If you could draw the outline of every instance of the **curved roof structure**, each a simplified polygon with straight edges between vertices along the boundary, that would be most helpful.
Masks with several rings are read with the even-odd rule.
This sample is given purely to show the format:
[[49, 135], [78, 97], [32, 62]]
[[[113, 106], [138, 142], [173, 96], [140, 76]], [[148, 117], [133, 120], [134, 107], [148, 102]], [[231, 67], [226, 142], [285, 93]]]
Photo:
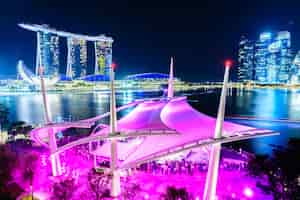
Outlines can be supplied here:
[[[185, 97], [177, 97], [170, 99], [152, 99], [144, 101], [136, 102], [137, 106], [127, 115], [119, 120], [117, 124], [117, 130], [121, 134], [113, 135], [109, 134], [109, 127], [105, 127], [99, 131], [88, 137], [80, 139], [60, 147], [55, 153], [58, 153], [76, 146], [94, 141], [105, 140], [109, 140], [112, 138], [119, 139], [118, 155], [121, 162], [119, 168], [129, 168], [141, 163], [160, 158], [175, 153], [191, 150], [195, 148], [207, 146], [214, 143], [222, 143], [235, 141], [255, 137], [276, 134], [272, 131], [257, 129], [250, 127], [229, 122], [224, 122], [223, 131], [223, 138], [217, 139], [213, 139], [216, 119], [199, 112], [192, 108], [187, 102]], [[44, 141], [47, 137], [47, 131], [48, 127], [32, 130], [32, 138], [38, 142]], [[99, 156], [110, 158], [110, 143], [108, 142], [93, 152]], [[86, 120], [67, 125], [63, 124], [57, 125], [55, 129], [57, 128], [87, 126], [87, 123], [91, 123], [98, 119], [94, 118], [91, 120]], [[130, 140], [124, 144], [124, 139]]]
[[[216, 119], [199, 112], [192, 108], [187, 102], [185, 97], [179, 97], [168, 100], [147, 101], [140, 104], [130, 113], [126, 116], [118, 121], [118, 132], [129, 132], [137, 130], [144, 132], [163, 130], [175, 131], [177, 134], [165, 134], [151, 136], [142, 138], [139, 143], [136, 143], [126, 150], [119, 147], [118, 157], [123, 161], [121, 167], [127, 168], [134, 163], [143, 162], [147, 160], [162, 157], [174, 150], [184, 149], [195, 144], [199, 144], [203, 142], [213, 141], [214, 132]], [[267, 130], [260, 130], [250, 127], [229, 122], [224, 122], [223, 131], [224, 138], [236, 137], [249, 135], [262, 134], [269, 134], [274, 132]], [[94, 152], [99, 156], [110, 157], [110, 146], [108, 142]], [[109, 129], [105, 129], [95, 134], [108, 134]]]
[[169, 79], [169, 75], [168, 74], [160, 73], [141, 73], [143, 74], [139, 74], [129, 75], [124, 78], [130, 80], [145, 79]]

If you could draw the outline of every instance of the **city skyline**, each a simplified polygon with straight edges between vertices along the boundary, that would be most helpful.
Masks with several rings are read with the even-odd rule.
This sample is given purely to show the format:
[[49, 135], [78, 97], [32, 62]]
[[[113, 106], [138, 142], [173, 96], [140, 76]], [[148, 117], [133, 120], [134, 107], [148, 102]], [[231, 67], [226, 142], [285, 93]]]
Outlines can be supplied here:
[[[21, 59], [30, 69], [34, 69], [35, 57], [35, 37], [18, 28], [16, 24], [24, 22], [29, 23], [48, 24], [59, 29], [77, 33], [87, 33], [93, 35], [104, 33], [115, 38], [113, 59], [118, 65], [116, 76], [121, 77], [130, 74], [150, 72], [167, 72], [168, 60], [170, 56], [174, 56], [174, 62], [177, 67], [175, 73], [184, 79], [194, 81], [221, 80], [223, 71], [220, 69], [225, 58], [229, 57], [235, 60], [235, 66], [237, 63], [237, 44], [241, 35], [256, 38], [260, 32], [268, 31], [289, 30], [293, 35], [292, 41], [296, 48], [300, 47], [299, 29], [296, 25], [299, 21], [296, 8], [300, 3], [294, 2], [287, 2], [283, 5], [273, 2], [271, 6], [255, 1], [246, 4], [238, 1], [220, 2], [218, 8], [211, 2], [193, 3], [183, 6], [175, 2], [166, 2], [158, 4], [144, 5], [138, 2], [124, 3], [115, 3], [92, 1], [83, 6], [68, 3], [68, 1], [63, 2], [53, 1], [50, 6], [44, 2], [33, 1], [29, 3], [24, 1], [12, 2], [5, 4], [2, 14], [7, 17], [0, 23], [5, 31], [0, 39], [1, 44], [0, 53], [0, 75], [8, 74], [14, 75], [17, 61]], [[88, 62], [88, 72], [93, 72], [93, 63]], [[63, 61], [60, 66], [66, 67], [67, 63]], [[246, 5], [248, 13], [242, 12]], [[79, 17], [76, 13], [81, 13]]]
[[243, 35], [239, 43], [238, 68], [238, 80], [242, 82], [247, 81], [254, 81], [258, 83], [281, 84], [291, 83], [292, 77], [297, 74], [299, 70], [296, 65], [293, 65], [293, 61], [295, 57], [292, 46], [291, 39], [291, 33], [288, 31], [281, 31], [277, 32], [264, 32], [260, 34], [258, 39], [250, 40]]

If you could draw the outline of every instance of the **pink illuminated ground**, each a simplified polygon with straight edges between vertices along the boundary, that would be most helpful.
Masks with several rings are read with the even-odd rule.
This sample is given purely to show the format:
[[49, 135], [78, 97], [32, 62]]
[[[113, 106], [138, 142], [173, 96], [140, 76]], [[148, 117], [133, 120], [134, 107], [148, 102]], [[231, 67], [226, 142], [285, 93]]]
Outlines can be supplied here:
[[[85, 151], [89, 148], [81, 146], [64, 152], [61, 158], [62, 164], [63, 162], [64, 176], [53, 178], [51, 174], [50, 162], [47, 158], [48, 154], [46, 151], [40, 155], [39, 166], [35, 173], [33, 184], [34, 192], [43, 200], [49, 199], [51, 195], [51, 185], [56, 181], [62, 180], [66, 178], [74, 178], [76, 183], [76, 191], [72, 199], [76, 200], [81, 198], [81, 195], [89, 192], [88, 186], [87, 175], [92, 168], [93, 158], [85, 155]], [[155, 171], [133, 171], [131, 176], [122, 176], [121, 181], [122, 189], [129, 183], [137, 183], [141, 188], [138, 200], [147, 199], [151, 199], [155, 200], [165, 193], [165, 189], [169, 186], [173, 186], [179, 188], [185, 188], [192, 195], [194, 200], [201, 199], [203, 191], [206, 173], [205, 171], [201, 172], [195, 172], [192, 176], [186, 173], [178, 174], [162, 174], [159, 170]], [[265, 194], [256, 187], [256, 179], [248, 177], [245, 171], [236, 169], [234, 170], [221, 169], [219, 175], [217, 192], [220, 200], [225, 199], [229, 196], [232, 199], [246, 200], [255, 199], [261, 199], [268, 200], [273, 198]], [[29, 185], [23, 185], [24, 188], [28, 188], [27, 191], [29, 191]], [[15, 176], [17, 180], [19, 177]]]

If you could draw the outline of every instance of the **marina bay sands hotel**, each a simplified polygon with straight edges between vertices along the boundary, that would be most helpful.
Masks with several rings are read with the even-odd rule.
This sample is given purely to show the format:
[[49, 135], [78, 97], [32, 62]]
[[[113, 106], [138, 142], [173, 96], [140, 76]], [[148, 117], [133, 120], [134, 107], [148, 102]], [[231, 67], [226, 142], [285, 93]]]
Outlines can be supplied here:
[[95, 52], [95, 62], [94, 75], [103, 75], [104, 79], [109, 79], [109, 71], [111, 66], [112, 60], [112, 47], [113, 39], [104, 35], [96, 36], [90, 36], [77, 34], [61, 31], [51, 28], [47, 25], [25, 24], [19, 24], [19, 26], [27, 30], [33, 31], [37, 33], [37, 48], [36, 61], [35, 72], [37, 76], [39, 66], [44, 66], [44, 76], [49, 77], [56, 77], [59, 75], [60, 57], [60, 37], [64, 37], [67, 38], [67, 63], [66, 76], [69, 78], [74, 79], [86, 76], [87, 74], [88, 57], [87, 42], [92, 42], [94, 46]]

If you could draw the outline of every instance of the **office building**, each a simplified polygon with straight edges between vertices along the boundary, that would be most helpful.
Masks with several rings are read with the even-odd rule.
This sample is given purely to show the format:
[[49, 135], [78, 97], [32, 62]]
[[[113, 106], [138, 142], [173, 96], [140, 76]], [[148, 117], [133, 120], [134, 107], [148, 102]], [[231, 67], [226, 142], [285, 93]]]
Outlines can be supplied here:
[[250, 41], [243, 36], [240, 41], [239, 46], [238, 63], [239, 61], [238, 70], [238, 80], [243, 82], [244, 81], [248, 81], [253, 80], [254, 60], [253, 61], [254, 55], [254, 46], [252, 41]]

